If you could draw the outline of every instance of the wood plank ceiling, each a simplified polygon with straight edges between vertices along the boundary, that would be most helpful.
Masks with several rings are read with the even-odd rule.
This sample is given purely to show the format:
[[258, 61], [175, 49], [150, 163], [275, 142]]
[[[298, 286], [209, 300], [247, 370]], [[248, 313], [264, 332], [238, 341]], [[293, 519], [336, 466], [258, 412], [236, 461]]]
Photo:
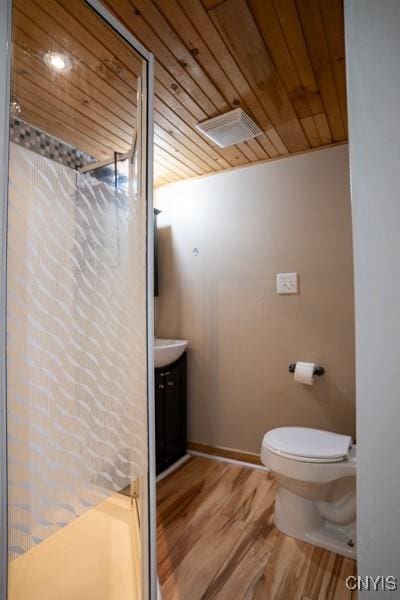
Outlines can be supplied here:
[[[342, 0], [102, 0], [120, 20], [155, 56], [154, 141], [155, 181], [157, 185], [345, 141], [347, 137], [343, 10]], [[14, 38], [13, 91], [22, 108], [21, 118], [101, 159], [129, 150], [135, 125], [137, 77], [140, 73], [140, 63], [133, 55], [131, 49], [80, 0], [14, 0]], [[196, 123], [240, 106], [260, 125], [264, 133], [255, 139], [224, 149], [219, 148], [195, 129]], [[42, 56], [48, 49], [66, 53], [72, 58], [73, 69], [64, 75], [52, 73], [43, 63]]]

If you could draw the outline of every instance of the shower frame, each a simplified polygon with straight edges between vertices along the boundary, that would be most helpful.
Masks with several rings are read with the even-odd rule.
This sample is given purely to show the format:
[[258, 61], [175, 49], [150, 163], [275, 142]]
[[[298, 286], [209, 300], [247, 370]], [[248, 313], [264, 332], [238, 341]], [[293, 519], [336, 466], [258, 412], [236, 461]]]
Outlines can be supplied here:
[[[153, 254], [154, 250], [153, 205], [153, 93], [154, 57], [111, 12], [98, 0], [82, 0], [92, 9], [142, 58], [142, 95], [140, 135], [143, 151], [141, 168], [142, 192], [145, 196], [147, 207], [147, 254], [146, 259], [147, 287], [147, 390], [148, 424], [148, 507], [149, 549], [148, 566], [149, 600], [157, 600], [156, 539], [155, 413], [154, 404], [154, 298], [153, 294], [154, 268]], [[0, 600], [7, 600], [8, 552], [7, 441], [7, 424], [6, 353], [7, 247], [8, 172], [9, 148], [9, 109], [11, 97], [12, 29], [12, 0], [0, 0]]]

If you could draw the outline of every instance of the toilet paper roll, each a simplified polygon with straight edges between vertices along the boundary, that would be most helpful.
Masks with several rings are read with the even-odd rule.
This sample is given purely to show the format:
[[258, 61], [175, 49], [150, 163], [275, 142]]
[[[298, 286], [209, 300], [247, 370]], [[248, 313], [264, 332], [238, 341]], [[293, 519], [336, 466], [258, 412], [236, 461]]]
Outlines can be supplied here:
[[314, 381], [314, 375], [315, 363], [301, 362], [297, 362], [294, 373], [294, 378], [295, 382], [307, 385], [313, 385]]

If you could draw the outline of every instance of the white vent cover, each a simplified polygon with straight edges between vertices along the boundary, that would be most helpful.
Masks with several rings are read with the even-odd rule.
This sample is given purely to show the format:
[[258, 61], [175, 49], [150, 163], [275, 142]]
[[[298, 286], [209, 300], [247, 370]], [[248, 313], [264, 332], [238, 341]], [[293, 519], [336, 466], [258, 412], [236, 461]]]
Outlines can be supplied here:
[[221, 115], [211, 118], [196, 125], [196, 128], [203, 133], [213, 141], [220, 147], [224, 148], [257, 136], [263, 133], [258, 126], [246, 113], [242, 108], [237, 108]]

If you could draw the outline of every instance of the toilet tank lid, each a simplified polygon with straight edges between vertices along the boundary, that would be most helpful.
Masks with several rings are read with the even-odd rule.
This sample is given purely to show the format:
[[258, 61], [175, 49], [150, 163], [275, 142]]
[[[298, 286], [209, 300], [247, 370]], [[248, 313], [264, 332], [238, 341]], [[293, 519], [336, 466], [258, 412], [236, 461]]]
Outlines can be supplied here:
[[328, 431], [301, 427], [283, 427], [271, 430], [264, 435], [263, 445], [269, 448], [276, 453], [284, 455], [298, 456], [303, 458], [326, 459], [344, 458], [348, 456], [352, 443], [352, 437]]

